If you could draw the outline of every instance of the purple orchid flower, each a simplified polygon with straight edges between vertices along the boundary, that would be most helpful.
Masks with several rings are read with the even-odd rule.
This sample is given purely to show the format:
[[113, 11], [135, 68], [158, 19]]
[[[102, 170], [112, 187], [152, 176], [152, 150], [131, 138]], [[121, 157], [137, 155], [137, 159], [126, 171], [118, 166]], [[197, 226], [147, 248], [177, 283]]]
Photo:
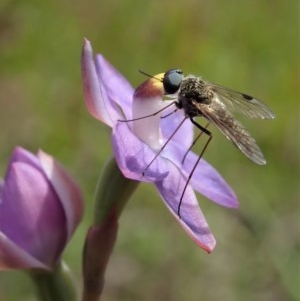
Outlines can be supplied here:
[[80, 221], [83, 213], [83, 201], [79, 187], [58, 162], [44, 152], [40, 151], [35, 155], [17, 146], [12, 154], [4, 180], [0, 186], [0, 269], [51, 269], [55, 264]]
[[[180, 198], [189, 174], [199, 156], [190, 151], [182, 164], [182, 158], [193, 142], [193, 125], [189, 122], [185, 122], [161, 151], [166, 142], [182, 121], [184, 117], [182, 110], [175, 112], [170, 102], [163, 99], [163, 90], [160, 82], [152, 78], [148, 79], [134, 91], [126, 79], [111, 65], [106, 61], [102, 55], [98, 55], [94, 58], [90, 42], [85, 39], [83, 49], [81, 62], [84, 93], [86, 105], [91, 115], [112, 128], [112, 142], [114, 154], [119, 167], [125, 177], [144, 182], [153, 182], [167, 207], [189, 236], [202, 248], [208, 252], [212, 251], [216, 243], [197, 201], [194, 190], [223, 206], [230, 207], [238, 207], [238, 202], [234, 193], [225, 181], [211, 165], [201, 159], [185, 191], [180, 209], [180, 218], [177, 213]], [[159, 111], [169, 105], [169, 108], [154, 116], [129, 122], [121, 122], [146, 116]]]

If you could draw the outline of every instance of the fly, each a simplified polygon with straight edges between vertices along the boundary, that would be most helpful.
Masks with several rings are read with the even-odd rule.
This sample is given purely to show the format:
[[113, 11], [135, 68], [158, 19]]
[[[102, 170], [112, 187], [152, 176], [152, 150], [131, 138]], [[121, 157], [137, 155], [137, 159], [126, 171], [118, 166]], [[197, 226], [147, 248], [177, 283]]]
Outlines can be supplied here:
[[[180, 199], [178, 207], [178, 214], [180, 217], [180, 208], [185, 191], [194, 172], [208, 145], [212, 138], [212, 134], [207, 128], [210, 123], [214, 124], [224, 135], [229, 140], [247, 157], [255, 163], [261, 165], [267, 164], [261, 150], [258, 146], [255, 140], [239, 121], [234, 118], [233, 113], [236, 112], [250, 118], [269, 119], [275, 118], [275, 115], [267, 105], [251, 96], [219, 85], [208, 82], [198, 77], [191, 75], [184, 77], [183, 72], [179, 69], [171, 69], [165, 73], [162, 81], [165, 95], [175, 98], [175, 106], [179, 109], [183, 109], [186, 117], [201, 131], [192, 144], [193, 146], [202, 133], [207, 134], [208, 139], [201, 152], [196, 163], [190, 173]], [[193, 119], [197, 117], [204, 117], [208, 122], [205, 128]], [[184, 160], [190, 147], [182, 159]]]
[[198, 77], [191, 75], [184, 77], [181, 69], [171, 69], [165, 73], [162, 81], [164, 89], [166, 95], [170, 96], [174, 95], [176, 97], [175, 104], [178, 109], [183, 109], [186, 117], [198, 128], [203, 132], [210, 137], [207, 145], [212, 137], [212, 133], [194, 120], [195, 117], [204, 117], [209, 123], [213, 123], [225, 136], [229, 140], [246, 156], [251, 160], [257, 164], [262, 165], [266, 163], [265, 159], [255, 140], [243, 126], [240, 122], [233, 117], [233, 112], [237, 112], [250, 118], [268, 119], [272, 119], [276, 116], [267, 105], [249, 95], [205, 81]]
[[[190, 172], [180, 199], [178, 207], [178, 214], [180, 217], [180, 208], [185, 191], [196, 168], [206, 149], [212, 138], [212, 134], [207, 128], [210, 123], [214, 124], [228, 140], [232, 142], [243, 154], [255, 163], [261, 165], [267, 164], [262, 152], [255, 140], [239, 121], [234, 118], [233, 113], [237, 112], [249, 118], [268, 119], [272, 119], [276, 117], [267, 105], [251, 96], [216, 84], [211, 83], [193, 75], [184, 76], [182, 70], [178, 69], [170, 69], [161, 76], [152, 76], [141, 71], [144, 74], [161, 82], [164, 90], [164, 95], [173, 100], [173, 103], [176, 107], [175, 111], [183, 109], [185, 117], [157, 154], [144, 170], [143, 175], [179, 129], [185, 120], [189, 119], [201, 132], [196, 137], [192, 144], [183, 157], [182, 162], [183, 164], [187, 154], [202, 134], [204, 133], [208, 138], [194, 166]], [[204, 117], [208, 122], [205, 127], [199, 124], [195, 119], [197, 117]], [[171, 106], [169, 105], [153, 114], [139, 118], [131, 120], [130, 121], [151, 117]], [[173, 113], [167, 115], [160, 118], [165, 118]]]

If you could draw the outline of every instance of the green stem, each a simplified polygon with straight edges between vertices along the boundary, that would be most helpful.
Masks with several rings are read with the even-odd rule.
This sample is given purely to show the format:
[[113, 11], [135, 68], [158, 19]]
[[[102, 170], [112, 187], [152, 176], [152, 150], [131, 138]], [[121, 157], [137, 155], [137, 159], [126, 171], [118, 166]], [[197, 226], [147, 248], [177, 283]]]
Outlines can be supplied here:
[[98, 180], [94, 202], [94, 212], [93, 225], [96, 226], [101, 224], [107, 217], [113, 210], [118, 217], [120, 215], [124, 207], [137, 187], [140, 182], [129, 179], [124, 177], [116, 163], [114, 157], [111, 157], [106, 163], [102, 170], [102, 171]]
[[96, 188], [94, 208], [94, 216], [93, 221], [86, 238], [83, 257], [83, 269], [84, 287], [82, 301], [99, 301], [104, 285], [104, 277], [108, 261], [110, 257], [117, 237], [118, 225], [118, 221], [119, 217], [122, 212], [124, 207], [140, 182], [125, 178], [119, 169], [114, 158], [108, 160], [101, 173]]
[[38, 299], [40, 301], [77, 301], [77, 292], [75, 284], [70, 271], [66, 264], [60, 261], [51, 271], [39, 270], [30, 271], [30, 275], [34, 282], [36, 287]]

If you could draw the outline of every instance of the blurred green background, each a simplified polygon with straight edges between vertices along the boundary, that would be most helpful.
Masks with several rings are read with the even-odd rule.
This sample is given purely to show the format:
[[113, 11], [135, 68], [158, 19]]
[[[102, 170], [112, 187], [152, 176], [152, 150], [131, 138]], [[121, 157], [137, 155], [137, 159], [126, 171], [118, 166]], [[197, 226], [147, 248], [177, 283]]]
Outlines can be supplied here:
[[[84, 237], [92, 215], [92, 198], [97, 178], [102, 166], [111, 153], [110, 130], [88, 114], [83, 102], [80, 74], [80, 55], [83, 37], [90, 39], [95, 52], [100, 52], [136, 86], [146, 79], [136, 71], [140, 68], [153, 75], [176, 66], [188, 73], [200, 75], [209, 80], [255, 96], [268, 104], [278, 116], [272, 121], [250, 120], [241, 119], [260, 145], [269, 164], [258, 167], [242, 155], [212, 127], [214, 138], [205, 157], [228, 181], [239, 197], [240, 209], [232, 210], [220, 207], [198, 195], [198, 199], [217, 240], [217, 247], [211, 255], [206, 254], [187, 237], [166, 209], [152, 185], [141, 184], [121, 217], [119, 237], [109, 265], [103, 300], [109, 301], [162, 300], [178, 301], [219, 300], [227, 301], [238, 300], [299, 300], [300, 272], [299, 251], [300, 247], [299, 188], [299, 1], [283, 1], [252, 0], [210, 1], [189, 0], [167, 1], [132, 1], [128, 0], [92, 1], [49, 0], [21, 1], [0, 0], [0, 171], [3, 176], [11, 152], [15, 145], [20, 145], [34, 152], [40, 148], [53, 155], [68, 168], [81, 185], [85, 196], [86, 206], [84, 219], [65, 252], [65, 259], [74, 271], [80, 290], [81, 268], [81, 255]], [[32, 283], [23, 272], [0, 272], [0, 301], [35, 300]]]

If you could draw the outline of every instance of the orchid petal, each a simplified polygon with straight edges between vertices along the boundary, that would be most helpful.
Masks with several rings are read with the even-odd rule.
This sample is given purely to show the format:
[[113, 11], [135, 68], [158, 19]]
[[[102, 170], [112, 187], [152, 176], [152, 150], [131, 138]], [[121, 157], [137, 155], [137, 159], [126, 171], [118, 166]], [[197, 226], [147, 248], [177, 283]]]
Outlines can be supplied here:
[[0, 233], [0, 270], [19, 269], [30, 269], [34, 268], [39, 269], [50, 269], [47, 265], [42, 262], [38, 260], [22, 249], [1, 232]]
[[[201, 159], [194, 172], [190, 183], [193, 188], [200, 193], [205, 196], [209, 199], [220, 205], [231, 208], [236, 208], [240, 205], [235, 194], [228, 184], [218, 172], [215, 168], [214, 168], [203, 159]], [[197, 154], [190, 152], [187, 156], [184, 162], [183, 167], [186, 174], [189, 174], [198, 158]]]
[[84, 97], [86, 105], [91, 115], [111, 127], [112, 127], [114, 120], [119, 119], [119, 115], [116, 108], [114, 104], [110, 102], [110, 98], [108, 97], [107, 92], [102, 82], [99, 81], [94, 60], [92, 47], [89, 41], [85, 39], [82, 53], [81, 64], [82, 79], [83, 83]]
[[[120, 111], [119, 108], [122, 108], [122, 110], [125, 115], [126, 119], [132, 119], [132, 111], [131, 107], [134, 90], [133, 88], [124, 76], [115, 69], [103, 56], [98, 54], [95, 60], [95, 64], [97, 72], [100, 85], [102, 85], [105, 90], [107, 94], [108, 100], [110, 104], [115, 104], [118, 111], [117, 112], [116, 117], [112, 120], [124, 119], [123, 115], [120, 115]], [[106, 110], [110, 111], [109, 106]]]
[[26, 150], [18, 146], [16, 147], [15, 147], [10, 158], [10, 159], [7, 170], [8, 172], [13, 163], [20, 162], [21, 162], [29, 165], [38, 169], [40, 168], [39, 162], [36, 157], [33, 154]]
[[[187, 149], [192, 145], [193, 137], [193, 129], [194, 127], [192, 123], [188, 120], [187, 120], [182, 124], [178, 130], [177, 129], [179, 125], [185, 117], [184, 114], [183, 110], [177, 110], [177, 111], [171, 114], [171, 115], [161, 119], [161, 127], [162, 133], [165, 138], [166, 139], [170, 137], [175, 131], [177, 131], [175, 135], [173, 136], [172, 140], [175, 141], [181, 145], [183, 149]], [[161, 116], [165, 116], [169, 113], [167, 112]], [[174, 109], [172, 106], [172, 110], [174, 111]]]
[[63, 210], [56, 193], [49, 185], [47, 180], [41, 171], [32, 166], [22, 162], [14, 162], [11, 166], [7, 173], [4, 186], [2, 190], [0, 209], [0, 226], [1, 232], [8, 236], [14, 243], [28, 252], [29, 254], [45, 264], [52, 265], [61, 251], [66, 240], [66, 232], [62, 231], [65, 227], [65, 216]]
[[[125, 177], [140, 181], [149, 182], [158, 181], [167, 176], [168, 172], [166, 161], [158, 155], [155, 159], [156, 153], [150, 147], [135, 136], [129, 128], [127, 123], [123, 122], [118, 122], [113, 129], [112, 141], [115, 157], [119, 167]], [[149, 166], [145, 172], [145, 167], [155, 158], [154, 162]], [[145, 175], [143, 175], [144, 171]]]
[[40, 161], [43, 170], [45, 174], [55, 190], [59, 198], [64, 209], [66, 216], [67, 226], [67, 240], [69, 240], [73, 233], [76, 227], [79, 223], [82, 217], [83, 213], [83, 198], [81, 192], [79, 188], [75, 182], [61, 165], [52, 157], [44, 152], [40, 150], [37, 155]]
[[180, 170], [170, 162], [168, 162], [169, 170], [170, 172], [168, 176], [161, 181], [155, 183], [156, 186], [167, 207], [186, 232], [201, 248], [210, 253], [214, 248], [216, 243], [203, 214], [199, 206], [195, 195], [191, 186], [188, 186], [185, 192], [180, 209], [180, 218], [178, 215], [178, 211], [179, 201], [186, 183], [186, 178], [182, 176]]
[[[203, 159], [201, 159], [196, 168], [194, 172], [190, 181], [190, 185], [198, 192], [214, 202], [218, 204], [226, 207], [235, 208], [239, 206], [237, 198], [234, 192], [220, 174], [209, 164]], [[186, 150], [182, 149], [180, 145], [171, 140], [167, 148], [163, 153], [163, 156], [167, 158], [173, 162], [180, 169], [187, 179], [196, 162], [198, 158], [196, 154], [190, 151], [186, 157], [183, 166], [182, 164], [182, 160]]]

